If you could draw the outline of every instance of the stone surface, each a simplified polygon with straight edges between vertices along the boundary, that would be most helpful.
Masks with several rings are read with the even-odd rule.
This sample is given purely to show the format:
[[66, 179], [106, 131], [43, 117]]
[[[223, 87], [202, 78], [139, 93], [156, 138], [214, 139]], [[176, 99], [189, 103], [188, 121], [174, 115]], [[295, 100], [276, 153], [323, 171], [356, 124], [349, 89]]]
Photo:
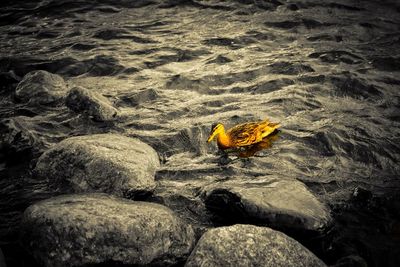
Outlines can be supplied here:
[[125, 264], [131, 266], [169, 266], [186, 260], [194, 245], [195, 241], [193, 229], [176, 216], [171, 210], [164, 206], [158, 204], [134, 201], [114, 197], [104, 194], [79, 194], [58, 196], [32, 205], [25, 211], [22, 222], [22, 240], [25, 247], [39, 263], [47, 267], [54, 266], [84, 266], [98, 263], [115, 264]]
[[54, 191], [63, 193], [84, 192], [98, 192], [109, 193], [120, 196], [132, 197], [152, 191], [155, 187], [154, 177], [156, 169], [159, 167], [159, 160], [158, 155], [153, 148], [137, 139], [127, 137], [116, 134], [98, 134], [94, 135], [72, 137], [64, 140], [54, 146], [43, 154], [39, 159], [35, 169], [35, 173], [38, 178], [47, 179], [50, 189]]
[[61, 76], [54, 74], [48, 72], [43, 70], [39, 70], [30, 72], [24, 76], [22, 80], [18, 85], [16, 89], [15, 94], [16, 98], [23, 102], [28, 102], [32, 104], [50, 104], [58, 101], [65, 97], [68, 89], [66, 84]]
[[239, 222], [254, 222], [280, 229], [315, 231], [322, 231], [331, 221], [330, 213], [327, 207], [323, 204], [308, 190], [304, 184], [296, 180], [289, 180], [266, 176], [257, 178], [257, 180], [235, 180], [214, 184], [204, 188], [204, 201], [208, 209], [223, 217], [229, 218]]
[[311, 252], [297, 241], [280, 232], [271, 229], [266, 227], [259, 227], [251, 225], [238, 225], [216, 228], [208, 231], [201, 237], [186, 263], [185, 267], [206, 266], [244, 266], [285, 267], [294, 266], [298, 267], [321, 266], [327, 266]]
[[73, 87], [69, 92], [66, 99], [66, 103], [67, 107], [76, 112], [85, 114], [91, 117], [97, 121], [111, 121], [117, 119], [118, 111], [111, 103], [107, 98], [98, 93], [94, 92], [82, 87]]

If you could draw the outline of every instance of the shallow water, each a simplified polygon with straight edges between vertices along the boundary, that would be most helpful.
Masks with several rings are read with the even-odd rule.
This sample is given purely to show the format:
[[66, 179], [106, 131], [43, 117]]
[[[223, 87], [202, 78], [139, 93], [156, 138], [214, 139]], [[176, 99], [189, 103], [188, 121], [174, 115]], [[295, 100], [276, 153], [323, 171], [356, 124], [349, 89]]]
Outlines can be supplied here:
[[[15, 147], [1, 147], [1, 200], [0, 239], [11, 266], [19, 265], [14, 244], [20, 213], [30, 203], [49, 196], [39, 183], [30, 179], [30, 168], [43, 150], [69, 136], [105, 132], [119, 132], [145, 141], [157, 150], [164, 162], [156, 177], [160, 184], [156, 195], [170, 200], [169, 205], [179, 211], [179, 204], [186, 201], [190, 207], [198, 205], [196, 199], [202, 186], [232, 176], [253, 180], [262, 175], [273, 175], [301, 180], [324, 201], [331, 206], [337, 223], [330, 234], [308, 246], [326, 262], [331, 265], [347, 255], [360, 255], [371, 266], [398, 266], [400, 241], [399, 153], [400, 65], [400, 6], [393, 1], [274, 1], [123, 1], [101, 0], [95, 1], [44, 0], [33, 2], [13, 2], [1, 8], [0, 23], [0, 71], [5, 72], [12, 70], [19, 78], [31, 70], [41, 69], [60, 74], [71, 84], [80, 85], [105, 95], [121, 110], [121, 118], [114, 124], [90, 122], [64, 107], [35, 107], [15, 102], [12, 96], [13, 84], [1, 87], [1, 118], [10, 126], [28, 131], [29, 136], [14, 136]], [[215, 145], [206, 144], [211, 124], [221, 122], [228, 126], [265, 118], [281, 122], [281, 134], [271, 147], [246, 160], [237, 159], [222, 164]], [[199, 219], [193, 211], [180, 211], [196, 223], [207, 225], [208, 221]], [[351, 197], [356, 187], [366, 189], [366, 198]]]

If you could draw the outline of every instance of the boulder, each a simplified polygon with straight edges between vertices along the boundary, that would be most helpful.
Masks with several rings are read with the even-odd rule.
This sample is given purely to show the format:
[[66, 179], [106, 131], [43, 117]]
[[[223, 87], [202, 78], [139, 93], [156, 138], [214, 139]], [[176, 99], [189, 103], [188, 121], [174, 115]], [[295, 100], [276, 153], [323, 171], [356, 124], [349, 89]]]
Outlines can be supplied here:
[[91, 266], [97, 264], [109, 265], [150, 266], [171, 266], [186, 260], [195, 244], [194, 233], [192, 227], [179, 218], [168, 208], [159, 204], [134, 201], [96, 193], [98, 194], [89, 194], [63, 195], [39, 202], [29, 207], [24, 213], [21, 226], [21, 232], [22, 242], [27, 251], [42, 265], [47, 267], [56, 266]]
[[48, 72], [43, 70], [39, 70], [30, 72], [25, 75], [22, 80], [17, 86], [15, 93], [16, 98], [23, 102], [26, 102], [32, 104], [51, 104], [59, 101], [64, 98], [66, 94], [68, 89], [66, 84], [61, 76], [54, 74]]
[[107, 98], [98, 93], [94, 92], [82, 87], [73, 87], [69, 92], [66, 99], [66, 106], [75, 112], [82, 113], [93, 118], [94, 120], [99, 121], [111, 121], [117, 119], [118, 111]]
[[326, 266], [322, 261], [300, 243], [284, 234], [266, 227], [259, 227], [251, 225], [232, 225], [234, 226], [216, 228], [208, 231], [201, 237], [186, 263], [185, 267], [206, 266], [242, 266], [287, 267], [294, 266], [298, 267], [319, 266]]
[[73, 137], [64, 140], [54, 146], [41, 155], [34, 170], [35, 174], [38, 178], [47, 180], [50, 190], [61, 193], [94, 192], [110, 193], [119, 196], [124, 196], [130, 198], [151, 192], [155, 187], [154, 175], [156, 170], [159, 166], [159, 160], [157, 152], [151, 147], [137, 139], [127, 137], [116, 134], [97, 134], [92, 135]]
[[331, 218], [328, 208], [323, 204], [308, 190], [304, 184], [296, 180], [281, 179], [269, 176], [265, 176], [252, 181], [246, 180], [235, 180], [214, 184], [204, 188], [203, 197], [206, 207], [210, 210], [222, 217], [229, 218], [237, 222], [250, 222], [268, 226], [279, 229], [291, 230], [312, 231], [320, 232], [330, 224]]

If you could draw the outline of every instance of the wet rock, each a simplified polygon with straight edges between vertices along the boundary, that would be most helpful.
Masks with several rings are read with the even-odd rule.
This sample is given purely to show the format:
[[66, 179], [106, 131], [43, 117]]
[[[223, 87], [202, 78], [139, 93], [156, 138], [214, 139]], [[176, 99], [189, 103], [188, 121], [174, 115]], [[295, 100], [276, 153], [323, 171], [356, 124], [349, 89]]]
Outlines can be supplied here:
[[231, 181], [223, 182], [211, 185], [203, 189], [203, 197], [206, 207], [220, 217], [236, 222], [247, 222], [265, 225], [279, 229], [312, 232], [317, 232], [321, 231], [329, 225], [331, 221], [330, 213], [327, 207], [320, 202], [306, 187], [304, 184], [296, 180], [287, 180], [268, 176], [256, 180], [258, 181]]
[[282, 233], [266, 227], [260, 227], [249, 225], [235, 225], [228, 227], [221, 227], [207, 231], [201, 238], [190, 256], [185, 266], [187, 267], [204, 266], [274, 266], [327, 266], [306, 248], [295, 240]]
[[36, 260], [44, 266], [85, 266], [97, 264], [117, 264], [133, 266], [168, 266], [176, 264], [185, 260], [194, 246], [195, 239], [192, 227], [186, 224], [168, 208], [159, 204], [133, 201], [114, 197], [104, 194], [82, 194], [78, 195], [65, 195], [52, 198], [32, 205], [24, 212], [21, 229], [22, 235], [22, 241], [26, 249], [33, 255]]
[[24, 102], [28, 102], [32, 104], [50, 104], [58, 101], [65, 97], [67, 90], [67, 86], [62, 77], [58, 75], [41, 70], [30, 72], [24, 76], [22, 80], [18, 85], [16, 89], [15, 94], [16, 98]]
[[66, 139], [54, 146], [43, 154], [39, 159], [35, 169], [35, 173], [38, 178], [47, 180], [50, 190], [62, 193], [85, 192], [102, 192], [131, 198], [140, 196], [151, 192], [155, 187], [154, 177], [156, 169], [159, 167], [159, 159], [156, 152], [153, 148], [137, 139], [130, 138], [116, 134], [96, 134], [98, 135], [79, 136]]
[[115, 120], [118, 114], [118, 110], [114, 107], [108, 99], [98, 93], [94, 92], [82, 87], [75, 87], [70, 90], [67, 96], [65, 102], [67, 107], [76, 112], [85, 114], [91, 117], [97, 121], [108, 121]]

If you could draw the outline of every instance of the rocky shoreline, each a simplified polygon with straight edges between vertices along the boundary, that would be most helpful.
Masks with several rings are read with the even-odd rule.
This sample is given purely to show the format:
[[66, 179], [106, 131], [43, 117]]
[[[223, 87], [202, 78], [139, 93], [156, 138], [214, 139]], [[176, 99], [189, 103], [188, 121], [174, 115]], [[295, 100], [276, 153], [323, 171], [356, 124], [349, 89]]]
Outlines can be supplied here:
[[[100, 0], [90, 1], [56, 0], [4, 1], [0, 11], [0, 267], [42, 267], [46, 265], [67, 265], [67, 260], [83, 266], [136, 266], [142, 264], [183, 266], [206, 262], [210, 265], [229, 265], [228, 260], [258, 265], [296, 262], [323, 263], [335, 267], [398, 267], [400, 260], [400, 148], [399, 47], [400, 7], [398, 1], [320, 0], [227, 1], [223, 0]], [[265, 118], [282, 123], [281, 131], [274, 137], [236, 155], [222, 156], [214, 145], [206, 143], [212, 123], [221, 123], [228, 127]]]
[[[21, 241], [23, 246], [42, 266], [93, 266], [97, 264], [137, 266], [204, 266], [234, 266], [238, 263], [242, 266], [326, 266], [323, 262], [297, 241], [285, 235], [285, 231], [291, 234], [300, 233], [322, 233], [328, 229], [332, 221], [328, 207], [322, 203], [300, 181], [283, 179], [275, 176], [265, 176], [249, 181], [232, 177], [226, 181], [215, 181], [201, 188], [197, 197], [191, 200], [198, 203], [204, 212], [220, 222], [220, 226], [194, 224], [179, 215], [174, 209], [188, 209], [183, 201], [180, 207], [169, 207], [151, 202], [169, 203], [162, 196], [164, 192], [156, 186], [155, 173], [160, 167], [160, 157], [152, 147], [139, 140], [112, 131], [108, 133], [70, 137], [54, 144], [39, 157], [33, 169], [33, 178], [42, 182], [53, 197], [33, 204], [24, 211], [21, 227]], [[117, 119], [118, 112], [105, 97], [76, 86], [69, 90], [60, 76], [43, 71], [35, 71], [27, 74], [17, 86], [15, 97], [32, 105], [63, 105], [63, 100], [72, 112], [78, 112], [88, 120], [105, 121]], [[273, 230], [269, 227], [277, 229], [283, 232]]]

